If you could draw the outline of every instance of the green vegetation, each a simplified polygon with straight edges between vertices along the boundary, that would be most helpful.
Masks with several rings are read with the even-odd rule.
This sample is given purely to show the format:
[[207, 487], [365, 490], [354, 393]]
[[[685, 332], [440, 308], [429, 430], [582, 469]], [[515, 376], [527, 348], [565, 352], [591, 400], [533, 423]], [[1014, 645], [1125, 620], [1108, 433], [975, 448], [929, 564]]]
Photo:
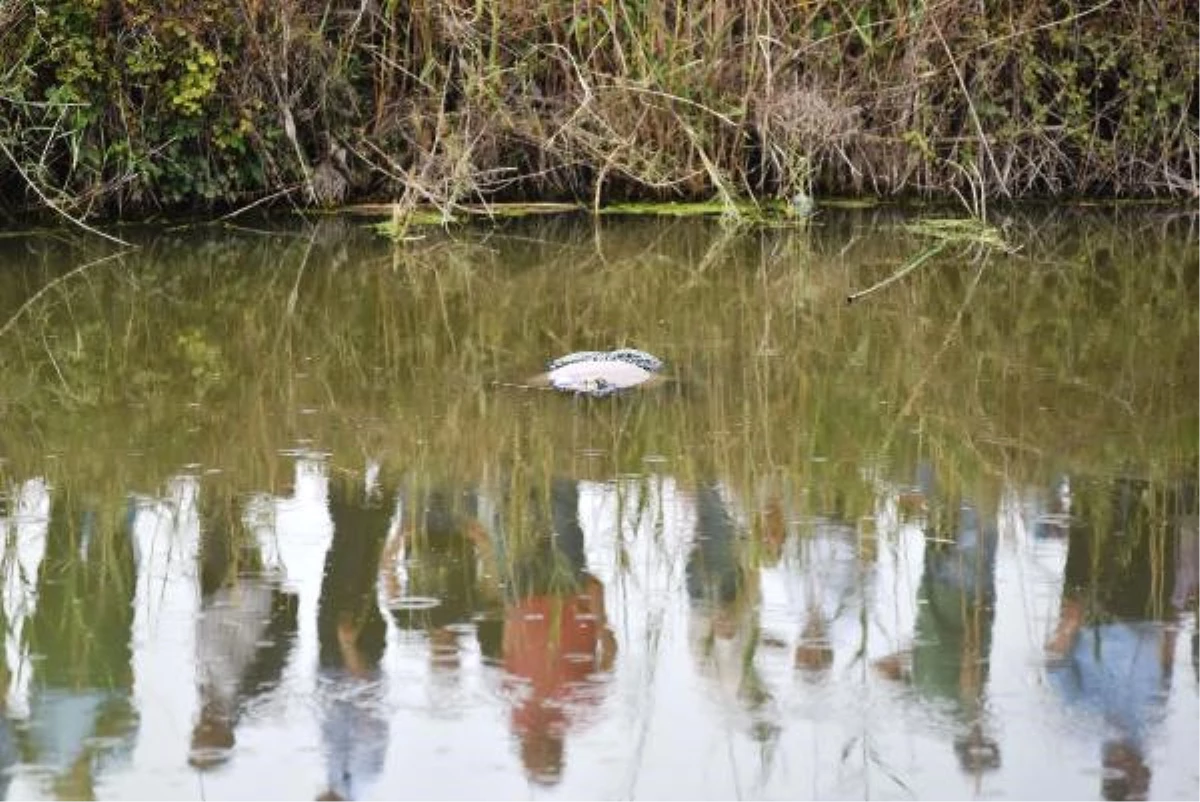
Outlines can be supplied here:
[[1133, 0], [991, 3], [884, 0], [782, 4], [767, 0], [679, 2], [393, 2], [217, 0], [153, 3], [142, 0], [10, 0], [0, 5], [0, 212], [15, 213], [49, 206], [78, 219], [234, 208], [265, 202], [326, 206], [367, 199], [436, 206], [447, 220], [468, 204], [504, 200], [563, 200], [593, 208], [628, 201], [714, 201], [727, 211], [747, 202], [801, 197], [921, 195], [955, 198], [984, 218], [989, 200], [1046, 196], [1192, 196], [1197, 189], [1197, 22], [1194, 5], [1178, 0], [1147, 5]]

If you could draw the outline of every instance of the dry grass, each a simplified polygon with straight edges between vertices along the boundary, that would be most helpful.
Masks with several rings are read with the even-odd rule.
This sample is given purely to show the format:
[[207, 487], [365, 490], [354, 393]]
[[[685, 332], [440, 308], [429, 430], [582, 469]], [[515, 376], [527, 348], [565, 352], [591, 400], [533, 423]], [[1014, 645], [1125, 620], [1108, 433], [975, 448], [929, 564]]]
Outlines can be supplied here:
[[[510, 3], [332, 3], [205, 0], [168, 11], [49, 10], [39, 18], [32, 3], [6, 4], [2, 30], [13, 44], [0, 64], [0, 103], [7, 111], [0, 135], [8, 153], [0, 177], [9, 198], [52, 199], [65, 212], [78, 214], [240, 204], [267, 198], [326, 204], [371, 198], [436, 204], [450, 214], [458, 204], [500, 199], [581, 201], [596, 205], [628, 199], [776, 198], [811, 189], [819, 194], [930, 195], [961, 198], [980, 213], [988, 200], [1050, 195], [1193, 196], [1197, 195], [1196, 18], [1186, 2], [1159, 3], [1152, 14], [1131, 0], [1010, 7], [961, 1], [780, 4], [770, 0], [611, 4], [562, 0]], [[106, 62], [126, 53], [124, 68]]]

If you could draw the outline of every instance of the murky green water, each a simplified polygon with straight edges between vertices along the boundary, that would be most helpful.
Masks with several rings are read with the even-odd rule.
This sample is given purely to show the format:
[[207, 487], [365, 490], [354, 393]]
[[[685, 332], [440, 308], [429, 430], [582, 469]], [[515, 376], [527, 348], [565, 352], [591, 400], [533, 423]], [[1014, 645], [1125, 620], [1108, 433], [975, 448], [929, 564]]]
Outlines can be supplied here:
[[[1200, 789], [1197, 648], [1197, 230], [1193, 215], [1036, 212], [1005, 221], [1014, 254], [954, 243], [901, 281], [848, 306], [846, 296], [885, 277], [935, 243], [890, 212], [825, 213], [810, 230], [732, 231], [704, 221], [516, 221], [489, 232], [435, 233], [395, 249], [346, 220], [265, 229], [248, 226], [125, 231], [141, 249], [71, 274], [106, 253], [64, 231], [1, 240], [0, 343], [0, 532], [4, 537], [4, 645], [0, 785], [10, 798], [997, 798], [1194, 797]], [[596, 401], [516, 388], [552, 355], [625, 344], [663, 356], [676, 382], [651, 393]]]

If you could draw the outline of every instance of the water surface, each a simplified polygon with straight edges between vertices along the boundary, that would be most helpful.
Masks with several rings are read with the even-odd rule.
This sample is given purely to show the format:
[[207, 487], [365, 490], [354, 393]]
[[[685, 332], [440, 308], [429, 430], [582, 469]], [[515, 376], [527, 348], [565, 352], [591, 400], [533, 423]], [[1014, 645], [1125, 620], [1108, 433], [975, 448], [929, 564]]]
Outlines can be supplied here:
[[[454, 230], [393, 247], [351, 220], [129, 230], [139, 249], [72, 272], [112, 253], [62, 230], [0, 241], [0, 402], [0, 515], [4, 576], [0, 787], [11, 798], [996, 798], [1195, 797], [1200, 790], [1196, 600], [1197, 270], [1195, 217], [1161, 212], [1032, 212], [1002, 220], [1013, 254], [970, 243], [952, 243], [903, 280], [847, 306], [845, 299], [937, 244], [897, 212], [825, 212], [807, 229], [737, 230], [706, 221], [512, 221], [492, 230]], [[675, 382], [643, 395], [591, 401], [516, 387], [561, 352], [634, 345], [664, 357]]]

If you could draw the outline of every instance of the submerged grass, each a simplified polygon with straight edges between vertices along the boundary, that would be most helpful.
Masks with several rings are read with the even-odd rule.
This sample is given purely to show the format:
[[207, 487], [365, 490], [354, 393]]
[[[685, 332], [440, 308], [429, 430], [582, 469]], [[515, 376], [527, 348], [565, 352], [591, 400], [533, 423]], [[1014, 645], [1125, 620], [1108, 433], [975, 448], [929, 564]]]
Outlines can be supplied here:
[[[493, 204], [467, 204], [458, 206], [453, 213], [430, 206], [407, 208], [401, 206], [362, 204], [352, 210], [356, 215], [387, 214], [390, 219], [374, 224], [373, 228], [379, 233], [398, 242], [408, 241], [412, 232], [431, 227], [443, 227], [487, 220], [493, 221], [547, 215], [576, 215], [588, 211], [583, 205], [560, 203], [497, 203]], [[683, 203], [650, 202], [609, 204], [592, 210], [599, 217], [650, 217], [695, 218], [718, 217], [744, 225], [769, 224], [799, 220], [790, 205], [781, 201], [727, 203], [719, 201]]]
[[[734, 234], [714, 223], [686, 220], [584, 224], [570, 220], [514, 221], [492, 232], [435, 233], [397, 250], [336, 219], [306, 231], [247, 234], [191, 231], [155, 236], [116, 269], [101, 266], [39, 298], [0, 340], [0, 366], [10, 379], [0, 400], [9, 477], [44, 471], [46, 454], [58, 454], [66, 476], [103, 476], [113, 487], [155, 487], [182, 465], [214, 467], [235, 487], [275, 487], [278, 449], [309, 442], [352, 471], [369, 455], [463, 478], [491, 471], [497, 463], [543, 466], [547, 472], [598, 478], [645, 471], [650, 464], [691, 481], [706, 476], [736, 477], [747, 489], [779, 476], [806, 485], [825, 476], [841, 493], [858, 486], [857, 508], [868, 509], [871, 491], [859, 476], [865, 465], [910, 463], [916, 452], [933, 449], [985, 476], [1039, 476], [1052, 471], [1177, 471], [1194, 458], [1196, 365], [1194, 233], [1150, 216], [1121, 224], [1028, 227], [1017, 239], [1031, 245], [1018, 255], [949, 241], [924, 267], [859, 305], [845, 307], [847, 292], [894, 271], [899, 253], [927, 253], [927, 239], [866, 213], [827, 219], [823, 227]], [[596, 402], [493, 386], [538, 372], [547, 358], [567, 350], [639, 346], [663, 355], [679, 384], [663, 394]], [[4, 299], [22, 299], [81, 256], [73, 247], [40, 243], [35, 261], [4, 275]]]

